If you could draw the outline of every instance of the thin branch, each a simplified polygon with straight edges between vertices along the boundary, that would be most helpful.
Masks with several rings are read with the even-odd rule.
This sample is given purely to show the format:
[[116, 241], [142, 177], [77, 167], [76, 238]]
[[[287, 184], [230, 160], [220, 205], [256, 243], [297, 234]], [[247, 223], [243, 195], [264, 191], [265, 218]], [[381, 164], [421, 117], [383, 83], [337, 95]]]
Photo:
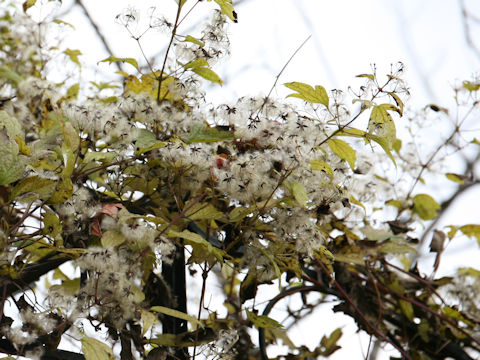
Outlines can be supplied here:
[[[114, 57], [114, 53], [100, 29], [89, 13], [82, 0], [75, 0], [75, 2], [83, 11], [86, 17], [90, 24], [93, 28], [108, 54]], [[115, 62], [116, 67], [119, 71], [123, 71], [120, 63], [119, 62]]]

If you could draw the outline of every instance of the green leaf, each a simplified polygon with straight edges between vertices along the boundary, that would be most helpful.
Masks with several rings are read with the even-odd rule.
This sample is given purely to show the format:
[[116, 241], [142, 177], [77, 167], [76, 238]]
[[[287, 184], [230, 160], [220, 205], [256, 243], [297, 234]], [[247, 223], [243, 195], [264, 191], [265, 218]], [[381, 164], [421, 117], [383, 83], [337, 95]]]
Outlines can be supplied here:
[[204, 47], [205, 43], [202, 41], [192, 36], [189, 35], [188, 34], [184, 40], [184, 42], [190, 42], [200, 46], [200, 47]]
[[75, 27], [71, 24], [67, 22], [60, 19], [54, 19], [53, 22], [60, 25], [65, 25], [71, 27], [73, 29], [75, 29]]
[[115, 152], [95, 152], [91, 151], [93, 152], [88, 152], [85, 156], [82, 163], [86, 163], [94, 161], [98, 161], [104, 163], [110, 163], [119, 155]]
[[450, 181], [462, 184], [464, 184], [464, 176], [452, 173], [446, 173], [445, 175]]
[[405, 317], [411, 321], [413, 320], [414, 316], [414, 311], [413, 307], [411, 303], [405, 300], [400, 299], [399, 301], [399, 305], [402, 312], [405, 316]]
[[480, 225], [478, 224], [468, 224], [460, 227], [459, 230], [467, 236], [470, 237], [475, 237], [480, 245]]
[[[215, 220], [225, 217], [224, 213], [215, 208], [212, 204], [197, 203], [193, 206], [185, 213], [185, 217], [191, 220]], [[184, 206], [188, 207], [188, 203]]]
[[17, 85], [24, 80], [23, 77], [10, 68], [6, 66], [1, 66], [0, 69], [0, 78], [9, 80], [13, 82], [15, 86], [19, 86]]
[[114, 62], [120, 62], [127, 63], [135, 67], [135, 69], [139, 70], [138, 64], [136, 60], [133, 58], [120, 58], [113, 56], [109, 56], [109, 57], [98, 62], [107, 62], [111, 65]]
[[334, 353], [337, 350], [341, 348], [341, 347], [337, 345], [338, 340], [341, 338], [342, 334], [342, 329], [338, 328], [332, 332], [328, 337], [324, 335], [321, 340], [321, 344], [325, 349], [322, 353], [322, 357], [327, 357]]
[[101, 242], [103, 248], [111, 247], [115, 247], [120, 245], [126, 241], [126, 239], [124, 235], [120, 232], [115, 230], [109, 230], [102, 233]]
[[430, 220], [434, 219], [437, 215], [438, 210], [442, 207], [428, 194], [417, 194], [413, 199], [414, 209], [413, 207], [413, 212], [417, 214], [421, 219], [426, 220]]
[[311, 169], [324, 172], [331, 180], [333, 179], [334, 175], [333, 171], [330, 165], [327, 163], [323, 161], [319, 160], [312, 160], [310, 163]]
[[192, 71], [203, 78], [207, 80], [218, 84], [222, 86], [223, 82], [219, 76], [212, 70], [210, 68], [204, 67], [196, 67], [192, 69]]
[[393, 110], [392, 107], [398, 109], [390, 104], [381, 104], [383, 105], [374, 106], [372, 110], [368, 126], [368, 132], [377, 136], [385, 140], [388, 150], [391, 150], [396, 139], [396, 130], [394, 122], [391, 116], [388, 112], [388, 110]]
[[141, 310], [141, 320], [143, 324], [142, 327], [142, 336], [144, 336], [148, 330], [152, 327], [155, 322], [158, 322], [157, 316], [151, 312], [145, 310]]
[[196, 143], [208, 143], [224, 141], [234, 141], [233, 133], [229, 131], [224, 131], [216, 129], [218, 128], [211, 127], [205, 124], [199, 124], [191, 127], [189, 135], [186, 141], [187, 144]]
[[238, 18], [237, 14], [234, 10], [233, 6], [232, 5], [232, 0], [214, 0], [220, 7], [222, 13], [230, 18], [233, 22], [237, 23], [238, 22]]
[[6, 111], [2, 110], [0, 113], [0, 135], [6, 132], [6, 138], [9, 140], [14, 140], [16, 136], [23, 138], [24, 134], [22, 127], [19, 121], [14, 117], [9, 115]]
[[96, 339], [89, 337], [85, 337], [81, 339], [82, 347], [82, 352], [87, 360], [109, 360], [113, 359], [113, 352], [112, 347]]
[[187, 314], [183, 312], [166, 307], [162, 306], [154, 306], [149, 309], [152, 311], [162, 313], [166, 315], [184, 320], [190, 322], [194, 327], [195, 328], [199, 327], [203, 328], [204, 326], [202, 322], [200, 321], [195, 317]]
[[53, 238], [54, 238], [61, 233], [62, 227], [60, 224], [60, 221], [58, 217], [53, 211], [49, 210], [47, 210], [47, 211], [43, 217], [43, 234], [51, 236]]
[[0, 185], [6, 185], [14, 182], [22, 177], [25, 171], [27, 164], [27, 159], [24, 155], [19, 155], [19, 147], [15, 141], [5, 141], [0, 147]]
[[191, 69], [199, 67], [208, 67], [209, 65], [208, 61], [204, 58], [199, 58], [185, 64], [179, 63], [186, 69]]
[[258, 280], [255, 266], [249, 270], [247, 274], [241, 283], [240, 288], [239, 297], [240, 295], [240, 303], [242, 304], [247, 300], [255, 298], [257, 291], [258, 284]]
[[307, 193], [305, 188], [302, 184], [297, 182], [292, 181], [287, 184], [288, 189], [296, 201], [299, 206], [303, 207], [305, 206], [308, 199]]
[[403, 116], [404, 105], [402, 101], [398, 95], [394, 92], [388, 92], [388, 93], [394, 100], [397, 106], [400, 116]]
[[25, 13], [29, 8], [30, 8], [35, 5], [37, 0], [26, 0], [23, 4], [23, 9]]
[[356, 75], [356, 77], [361, 78], [367, 78], [371, 80], [372, 81], [376, 80], [375, 79], [375, 76], [372, 74], [358, 74], [360, 75]]
[[347, 161], [353, 171], [355, 169], [356, 153], [350, 145], [344, 141], [339, 139], [329, 139], [328, 144], [333, 152], [339, 157], [343, 160]]
[[391, 149], [388, 143], [385, 138], [380, 137], [369, 133], [365, 133], [365, 138], [368, 142], [372, 140], [379, 144], [395, 165], [396, 167], [396, 162], [390, 150], [392, 150]]
[[80, 87], [80, 84], [77, 83], [68, 88], [66, 95], [66, 98], [69, 99], [75, 98], [75, 100], [78, 96]]
[[82, 55], [81, 51], [76, 49], [71, 49], [67, 48], [63, 53], [69, 57], [71, 61], [75, 63], [78, 67], [81, 67], [81, 64], [78, 58], [79, 55]]
[[[223, 262], [223, 256], [224, 252], [220, 249], [218, 249], [213, 246], [200, 235], [186, 230], [179, 232], [171, 230], [168, 234], [169, 237], [179, 237], [185, 239], [185, 244], [190, 245], [195, 249], [196, 247], [201, 253], [201, 249], [202, 250], [206, 251], [208, 255], [213, 255], [218, 261]], [[206, 259], [210, 261], [212, 259]]]
[[149, 130], [145, 129], [137, 129], [137, 137], [135, 141], [135, 154], [138, 155], [163, 147], [167, 144], [166, 143], [158, 140], [154, 133]]
[[319, 85], [315, 86], [315, 89], [311, 86], [307, 84], [299, 82], [291, 82], [283, 84], [288, 88], [292, 90], [297, 91], [297, 93], [291, 94], [286, 97], [296, 97], [311, 103], [319, 103], [323, 105], [328, 108], [329, 104], [329, 98], [325, 88]]
[[283, 328], [283, 327], [280, 323], [273, 319], [265, 315], [260, 316], [248, 310], [244, 310], [246, 311], [248, 320], [252, 322], [255, 327], [260, 328], [268, 329], [277, 328]]
[[474, 92], [479, 90], [480, 88], [480, 82], [477, 82], [463, 81], [463, 87], [470, 92]]
[[183, 7], [183, 6], [186, 2], [188, 0], [175, 0], [177, 4], [178, 4], [180, 8]]
[[22, 180], [13, 188], [11, 193], [10, 200], [17, 200], [18, 197], [25, 194], [32, 193], [38, 194], [39, 196], [51, 194], [54, 189], [55, 189], [56, 181], [50, 179], [44, 178], [40, 178], [37, 176], [32, 176]]

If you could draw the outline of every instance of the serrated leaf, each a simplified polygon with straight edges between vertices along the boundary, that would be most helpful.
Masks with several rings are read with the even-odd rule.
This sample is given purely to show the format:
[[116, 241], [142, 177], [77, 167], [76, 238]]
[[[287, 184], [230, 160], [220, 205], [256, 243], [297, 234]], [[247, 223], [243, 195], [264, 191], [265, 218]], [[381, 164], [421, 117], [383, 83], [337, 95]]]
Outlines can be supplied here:
[[221, 85], [223, 84], [223, 82], [219, 76], [212, 70], [210, 68], [204, 67], [194, 67], [196, 68], [192, 68], [192, 71], [203, 78], [214, 83]]
[[327, 93], [324, 87], [319, 85], [315, 86], [315, 89], [311, 86], [307, 84], [299, 82], [291, 82], [283, 84], [288, 88], [292, 90], [297, 91], [297, 93], [291, 94], [286, 97], [296, 97], [311, 103], [319, 103], [323, 105], [328, 108], [329, 104], [329, 98]]
[[344, 141], [339, 139], [329, 139], [328, 144], [333, 152], [339, 157], [343, 160], [347, 161], [353, 171], [355, 169], [356, 153], [350, 145]]
[[185, 39], [184, 38], [184, 42], [190, 42], [200, 46], [200, 47], [204, 47], [205, 43], [202, 41], [190, 35], [187, 35]]
[[130, 64], [138, 70], [139, 69], [137, 61], [133, 58], [120, 58], [113, 56], [109, 56], [109, 57], [98, 62], [107, 62], [111, 65], [114, 62], [121, 62]]
[[203, 323], [200, 321], [195, 317], [179, 311], [177, 310], [162, 306], [154, 306], [149, 309], [152, 311], [162, 313], [166, 315], [184, 320], [190, 322], [194, 327], [195, 328], [198, 326], [202, 328], [204, 327]]
[[233, 6], [232, 5], [232, 0], [214, 0], [220, 7], [222, 13], [230, 18], [233, 22], [237, 23], [238, 22], [238, 18], [237, 14], [234, 10]]
[[323, 161], [319, 160], [313, 160], [310, 162], [310, 166], [312, 170], [321, 171], [325, 173], [330, 179], [333, 179], [334, 175], [333, 171], [330, 165], [327, 163]]
[[438, 210], [442, 207], [428, 194], [417, 194], [413, 199], [414, 209], [413, 207], [413, 212], [417, 214], [421, 219], [426, 220], [430, 220], [434, 219], [437, 215]]
[[288, 183], [288, 189], [296, 201], [299, 206], [303, 207], [305, 206], [308, 199], [307, 193], [305, 188], [302, 184], [297, 182], [292, 181]]
[[86, 360], [109, 360], [113, 359], [113, 352], [112, 347], [94, 338], [89, 337], [85, 337], [81, 339], [82, 348], [82, 352], [84, 355]]
[[78, 58], [78, 56], [82, 55], [81, 51], [77, 49], [69, 49], [69, 48], [63, 51], [63, 53], [69, 57], [71, 61], [75, 63], [78, 67], [81, 67], [81, 64]]

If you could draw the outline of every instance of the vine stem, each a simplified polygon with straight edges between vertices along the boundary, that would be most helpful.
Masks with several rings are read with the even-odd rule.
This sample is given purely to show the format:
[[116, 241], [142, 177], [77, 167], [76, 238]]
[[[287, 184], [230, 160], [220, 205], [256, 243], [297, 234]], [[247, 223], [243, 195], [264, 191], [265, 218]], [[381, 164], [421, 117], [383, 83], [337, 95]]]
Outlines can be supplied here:
[[160, 75], [159, 74], [158, 82], [157, 101], [158, 103], [160, 101], [160, 97], [161, 87], [163, 79], [163, 75], [166, 65], [168, 58], [169, 52], [170, 50], [176, 35], [179, 24], [181, 10], [182, 6], [182, 2], [180, 1], [179, 1], [174, 25], [172, 31], [172, 35], [170, 39], [169, 43], [167, 47], [163, 63]]

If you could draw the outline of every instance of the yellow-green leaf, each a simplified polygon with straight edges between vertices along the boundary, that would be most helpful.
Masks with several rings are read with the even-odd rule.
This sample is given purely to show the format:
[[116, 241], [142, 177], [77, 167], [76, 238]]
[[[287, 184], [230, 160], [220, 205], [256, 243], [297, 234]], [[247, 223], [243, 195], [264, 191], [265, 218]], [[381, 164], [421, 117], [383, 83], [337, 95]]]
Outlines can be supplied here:
[[456, 182], [462, 184], [464, 184], [464, 176], [452, 173], [446, 173], [445, 176], [451, 181]]
[[334, 175], [333, 171], [330, 165], [327, 163], [323, 161], [319, 160], [312, 160], [310, 163], [311, 169], [324, 172], [330, 179], [333, 179]]
[[162, 306], [154, 306], [149, 310], [165, 314], [166, 315], [184, 320], [190, 322], [195, 328], [198, 326], [202, 328], [204, 327], [203, 323], [200, 321], [195, 317], [171, 308], [166, 307]]
[[237, 14], [234, 10], [233, 6], [232, 5], [232, 0], [214, 0], [220, 7], [222, 13], [227, 16], [234, 22], [238, 22], [238, 18]]
[[413, 202], [414, 206], [413, 210], [421, 219], [426, 220], [430, 220], [434, 219], [437, 215], [438, 210], [442, 207], [428, 194], [418, 194], [413, 198]]
[[120, 245], [126, 241], [126, 239], [124, 235], [120, 232], [115, 230], [109, 230], [104, 232], [103, 232], [101, 240], [102, 247], [106, 248], [109, 247], [114, 247]]
[[25, 13], [29, 8], [30, 8], [35, 5], [37, 0], [26, 0], [23, 4], [23, 9]]
[[85, 337], [81, 339], [82, 347], [82, 352], [87, 360], [109, 360], [113, 359], [113, 352], [112, 347], [94, 338], [89, 337]]
[[383, 105], [374, 106], [372, 110], [368, 126], [368, 132], [381, 138], [385, 140], [388, 150], [391, 150], [396, 139], [396, 130], [394, 122], [392, 117], [388, 112], [388, 110], [393, 110], [394, 106], [390, 104], [381, 104]]
[[332, 332], [328, 337], [324, 335], [321, 340], [321, 344], [325, 349], [326, 350], [322, 352], [322, 357], [327, 357], [334, 353], [337, 350], [341, 348], [341, 347], [337, 345], [338, 340], [341, 338], [342, 334], [342, 329], [338, 328]]
[[463, 87], [470, 92], [474, 92], [479, 90], [480, 88], [480, 82], [463, 81]]
[[288, 88], [298, 92], [289, 95], [286, 97], [296, 97], [311, 103], [319, 103], [323, 105], [328, 108], [329, 104], [329, 98], [327, 93], [324, 87], [319, 85], [315, 86], [315, 89], [311, 86], [307, 84], [299, 82], [291, 82], [283, 84]]
[[62, 229], [62, 226], [60, 225], [60, 221], [58, 217], [53, 211], [47, 210], [43, 218], [43, 234], [48, 235], [54, 238], [59, 234]]
[[405, 316], [405, 317], [411, 321], [413, 320], [414, 315], [414, 311], [413, 307], [411, 303], [405, 300], [400, 299], [399, 301], [399, 305], [402, 312]]
[[358, 74], [360, 75], [356, 75], [356, 77], [361, 78], [367, 78], [371, 80], [372, 81], [376, 80], [375, 79], [375, 76], [372, 74]]
[[53, 191], [55, 187], [56, 181], [50, 179], [44, 178], [40, 178], [37, 176], [33, 176], [22, 180], [16, 184], [12, 191], [10, 198], [11, 200], [15, 200], [18, 197], [24, 194], [33, 193], [40, 195], [45, 195], [49, 194]]
[[199, 67], [208, 67], [209, 65], [208, 61], [204, 58], [199, 58], [185, 64], [179, 63], [186, 69], [191, 69]]
[[212, 70], [210, 68], [204, 67], [194, 67], [196, 68], [192, 68], [192, 71], [203, 78], [207, 80], [218, 84], [222, 86], [223, 82], [219, 76]]
[[158, 321], [156, 315], [149, 311], [143, 310], [141, 310], [141, 320], [143, 324], [142, 327], [142, 336], [144, 336], [148, 330], [152, 327], [154, 323]]
[[0, 69], [0, 78], [9, 80], [15, 84], [16, 85], [23, 81], [23, 77], [19, 75], [19, 74], [7, 66], [1, 66]]
[[246, 310], [248, 320], [252, 322], [255, 327], [260, 328], [270, 329], [273, 328], [281, 328], [283, 327], [280, 323], [273, 319], [265, 315], [260, 315], [260, 316], [248, 310]]
[[291, 194], [292, 194], [296, 201], [299, 206], [303, 207], [305, 206], [308, 199], [307, 193], [305, 188], [302, 184], [297, 182], [292, 181], [288, 183], [288, 188]]
[[400, 116], [403, 116], [404, 105], [402, 101], [398, 95], [394, 92], [388, 92], [388, 93], [394, 100], [397, 106]]
[[77, 49], [71, 49], [67, 48], [63, 53], [69, 57], [71, 61], [75, 63], [77, 66], [81, 67], [81, 64], [78, 58], [79, 55], [82, 55], [81, 51]]
[[200, 47], [204, 47], [205, 43], [202, 41], [190, 35], [187, 35], [185, 39], [184, 38], [184, 42], [190, 42], [200, 46]]
[[467, 236], [470, 237], [475, 237], [480, 245], [480, 225], [478, 224], [468, 224], [460, 227], [459, 230]]
[[356, 153], [350, 145], [344, 141], [339, 139], [329, 139], [328, 144], [333, 152], [339, 157], [343, 160], [347, 161], [353, 171], [355, 167], [356, 157]]
[[107, 62], [110, 64], [112, 64], [114, 62], [120, 62], [127, 63], [133, 66], [138, 70], [138, 65], [137, 61], [133, 58], [120, 58], [113, 56], [109, 56], [109, 57], [98, 62]]

